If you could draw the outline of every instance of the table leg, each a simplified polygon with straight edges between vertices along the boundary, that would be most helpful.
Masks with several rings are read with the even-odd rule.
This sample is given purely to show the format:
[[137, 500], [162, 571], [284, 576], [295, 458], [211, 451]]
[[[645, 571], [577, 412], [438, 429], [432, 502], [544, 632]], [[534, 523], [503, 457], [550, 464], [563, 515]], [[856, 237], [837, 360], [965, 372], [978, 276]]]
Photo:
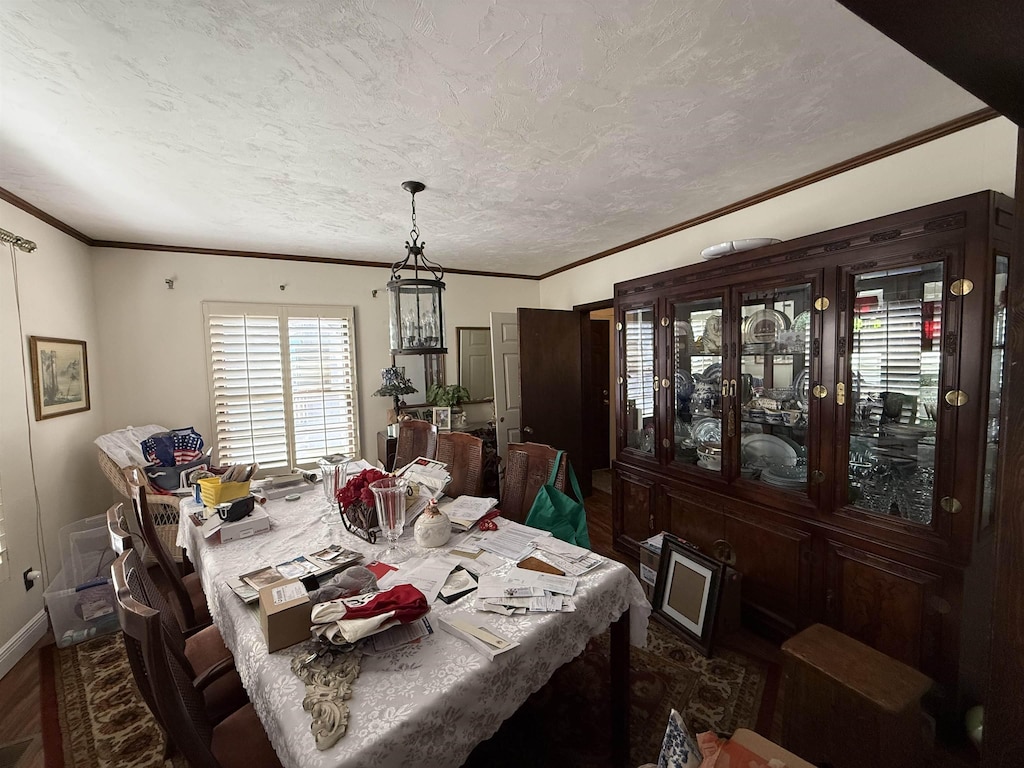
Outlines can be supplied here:
[[630, 736], [629, 732], [630, 666], [629, 619], [630, 613], [628, 608], [611, 626], [610, 639], [611, 700], [612, 728], [612, 753], [614, 765], [628, 767]]

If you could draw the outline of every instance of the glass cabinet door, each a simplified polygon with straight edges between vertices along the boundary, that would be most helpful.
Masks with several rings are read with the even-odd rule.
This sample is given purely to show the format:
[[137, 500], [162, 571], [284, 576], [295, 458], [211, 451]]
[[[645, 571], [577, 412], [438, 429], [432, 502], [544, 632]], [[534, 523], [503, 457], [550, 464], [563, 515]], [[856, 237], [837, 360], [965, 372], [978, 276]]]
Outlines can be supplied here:
[[1007, 256], [995, 256], [994, 294], [993, 299], [993, 329], [987, 413], [983, 484], [979, 530], [984, 531], [992, 524], [995, 505], [996, 471], [1000, 424], [1001, 394], [1003, 380], [1004, 352], [1006, 333], [1008, 267]]
[[723, 301], [721, 297], [703, 299], [671, 301], [672, 333], [669, 343], [674, 381], [671, 393], [674, 453], [674, 461], [696, 466], [709, 471], [722, 472], [722, 429], [721, 425], [723, 340], [722, 333]]
[[850, 393], [848, 502], [876, 515], [889, 515], [924, 525], [932, 523], [935, 480], [935, 455], [944, 310], [943, 264], [938, 262], [854, 275], [851, 339], [850, 369], [847, 383]]
[[812, 287], [809, 282], [741, 294], [739, 379], [730, 381], [730, 394], [739, 405], [740, 424], [738, 429], [741, 477], [775, 488], [806, 494], [808, 454], [807, 448], [810, 429], [809, 389], [814, 378], [811, 369]]
[[625, 443], [627, 448], [653, 455], [655, 451], [655, 425], [656, 421], [655, 404], [656, 393], [655, 358], [655, 311], [653, 305], [625, 310], [623, 318], [625, 426]]

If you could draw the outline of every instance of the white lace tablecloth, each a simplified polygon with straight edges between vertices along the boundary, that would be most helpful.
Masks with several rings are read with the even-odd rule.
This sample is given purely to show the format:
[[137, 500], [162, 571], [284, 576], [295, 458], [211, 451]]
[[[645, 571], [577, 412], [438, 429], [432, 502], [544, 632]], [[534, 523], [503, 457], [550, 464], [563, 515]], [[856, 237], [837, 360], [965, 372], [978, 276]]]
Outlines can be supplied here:
[[[522, 645], [490, 661], [466, 644], [435, 626], [433, 635], [380, 656], [363, 656], [361, 674], [353, 686], [348, 731], [334, 747], [320, 753], [315, 747], [308, 714], [301, 709], [304, 687], [288, 667], [298, 646], [268, 654], [255, 607], [246, 606], [227, 586], [226, 580], [259, 566], [278, 563], [336, 542], [364, 553], [364, 562], [373, 561], [384, 545], [370, 545], [338, 526], [326, 526], [318, 520], [327, 503], [318, 493], [306, 493], [298, 502], [270, 501], [266, 507], [271, 519], [271, 531], [221, 545], [217, 536], [205, 541], [187, 514], [202, 508], [191, 499], [183, 501], [178, 543], [186, 549], [201, 578], [212, 615], [234, 657], [242, 682], [285, 768], [350, 767], [460, 766], [477, 744], [493, 735], [527, 698], [545, 684], [557, 668], [581, 653], [589, 639], [601, 633], [630, 608], [631, 644], [644, 646], [650, 607], [634, 574], [624, 565], [610, 560], [580, 579], [575, 596], [576, 612], [511, 616], [484, 614], [489, 625]], [[449, 606], [436, 600], [427, 619], [471, 608], [471, 597]], [[411, 532], [406, 531], [400, 543], [416, 552]]]

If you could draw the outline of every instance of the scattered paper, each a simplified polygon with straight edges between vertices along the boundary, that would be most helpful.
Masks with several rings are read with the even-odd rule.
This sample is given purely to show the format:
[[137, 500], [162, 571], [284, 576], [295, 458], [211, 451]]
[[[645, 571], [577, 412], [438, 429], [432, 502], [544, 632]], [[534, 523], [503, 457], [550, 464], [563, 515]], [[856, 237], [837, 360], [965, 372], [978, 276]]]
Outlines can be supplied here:
[[537, 529], [527, 526], [499, 517], [496, 521], [498, 525], [498, 531], [487, 532], [481, 536], [480, 543], [481, 548], [508, 559], [518, 561], [529, 555], [535, 547], [533, 542], [540, 535], [544, 535]]
[[433, 603], [452, 570], [460, 564], [456, 558], [430, 556], [428, 557], [411, 559], [401, 564], [400, 568], [388, 573], [382, 578], [378, 580], [378, 587], [383, 590], [398, 584], [411, 584], [421, 591], [429, 603]]
[[369, 637], [367, 641], [368, 646], [363, 646], [363, 653], [380, 654], [418, 640], [433, 633], [433, 629], [427, 618], [424, 617], [416, 621], [406, 624], [395, 625], [384, 631]]

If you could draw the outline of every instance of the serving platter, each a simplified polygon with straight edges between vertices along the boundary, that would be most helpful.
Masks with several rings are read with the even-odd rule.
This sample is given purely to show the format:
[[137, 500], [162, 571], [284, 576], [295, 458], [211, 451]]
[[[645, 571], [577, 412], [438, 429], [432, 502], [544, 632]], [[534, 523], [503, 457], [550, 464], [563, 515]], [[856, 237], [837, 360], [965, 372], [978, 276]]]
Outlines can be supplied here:
[[790, 328], [790, 320], [785, 314], [773, 309], [761, 309], [750, 315], [745, 321], [743, 331], [743, 339], [746, 344], [770, 344], [778, 341], [780, 334]]
[[770, 466], [774, 465], [792, 467], [796, 465], [798, 455], [791, 445], [775, 436], [768, 434], [748, 434], [742, 436], [741, 447], [742, 463], [746, 465], [753, 465], [760, 464]]

